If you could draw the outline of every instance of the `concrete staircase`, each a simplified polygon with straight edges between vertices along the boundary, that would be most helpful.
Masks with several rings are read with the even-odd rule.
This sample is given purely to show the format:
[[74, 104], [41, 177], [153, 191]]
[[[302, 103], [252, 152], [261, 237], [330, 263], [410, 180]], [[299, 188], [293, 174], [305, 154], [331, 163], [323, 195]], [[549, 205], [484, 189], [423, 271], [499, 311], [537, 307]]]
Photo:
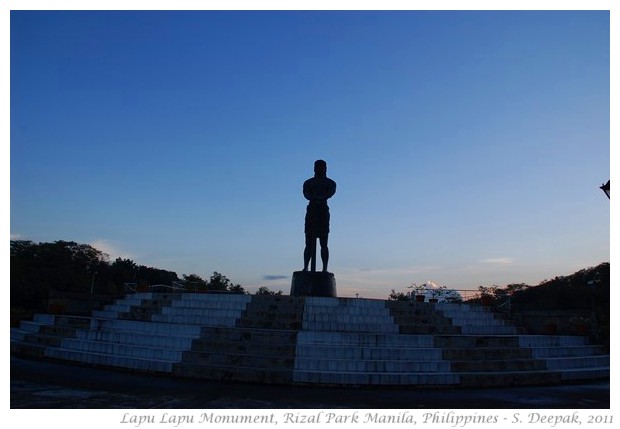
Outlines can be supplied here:
[[362, 299], [218, 294], [162, 294], [140, 293], [126, 296], [87, 317], [39, 315], [11, 330], [11, 353], [35, 358], [71, 361], [82, 364], [213, 380], [286, 384], [309, 384], [351, 386], [380, 386], [469, 387], [525, 385], [586, 381], [609, 378], [609, 354], [602, 347], [588, 344], [585, 337], [528, 335], [484, 307], [462, 304], [400, 302]]
[[[237, 381], [286, 384], [292, 383], [298, 332], [301, 328], [304, 305], [304, 299], [299, 297], [281, 296], [254, 296], [248, 304], [233, 327], [223, 328], [204, 327], [202, 337], [195, 341], [191, 350], [185, 353], [183, 361], [174, 366], [174, 375], [220, 380], [233, 380]], [[236, 295], [227, 298], [237, 299]]]

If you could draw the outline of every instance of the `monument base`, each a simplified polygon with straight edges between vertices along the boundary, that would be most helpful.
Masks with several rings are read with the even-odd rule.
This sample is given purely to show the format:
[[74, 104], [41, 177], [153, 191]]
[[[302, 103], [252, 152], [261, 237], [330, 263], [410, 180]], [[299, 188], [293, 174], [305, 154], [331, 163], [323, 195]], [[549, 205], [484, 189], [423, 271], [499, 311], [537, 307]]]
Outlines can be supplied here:
[[337, 297], [336, 290], [336, 285], [335, 278], [333, 273], [325, 272], [297, 271], [293, 273], [290, 295], [293, 296], [305, 296], [328, 297]]

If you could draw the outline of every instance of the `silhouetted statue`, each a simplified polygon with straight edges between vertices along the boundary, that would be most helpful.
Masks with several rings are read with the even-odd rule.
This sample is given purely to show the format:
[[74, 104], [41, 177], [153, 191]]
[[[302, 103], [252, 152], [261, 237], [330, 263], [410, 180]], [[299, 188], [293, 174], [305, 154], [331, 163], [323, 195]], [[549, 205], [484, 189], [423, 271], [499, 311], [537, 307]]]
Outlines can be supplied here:
[[327, 165], [324, 160], [317, 160], [314, 164], [314, 168], [315, 176], [305, 181], [303, 185], [303, 194], [305, 198], [309, 200], [305, 218], [305, 236], [304, 267], [303, 271], [307, 271], [309, 263], [312, 259], [311, 271], [316, 271], [316, 239], [319, 239], [321, 250], [321, 257], [323, 265], [322, 272], [327, 272], [327, 267], [329, 258], [328, 241], [330, 214], [327, 199], [331, 198], [336, 192], [336, 182], [326, 177]]

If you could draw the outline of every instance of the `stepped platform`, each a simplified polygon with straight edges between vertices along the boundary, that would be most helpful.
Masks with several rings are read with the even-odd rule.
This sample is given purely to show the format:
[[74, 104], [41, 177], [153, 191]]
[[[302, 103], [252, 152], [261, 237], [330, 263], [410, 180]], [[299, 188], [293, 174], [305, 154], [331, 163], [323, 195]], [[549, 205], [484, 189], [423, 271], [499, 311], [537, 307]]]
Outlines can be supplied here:
[[281, 384], [368, 387], [366, 386], [444, 388], [555, 384], [609, 379], [609, 353], [604, 347], [589, 344], [586, 337], [551, 335], [531, 335], [485, 307], [458, 303], [420, 303], [349, 298], [239, 295], [227, 294], [175, 294], [138, 293], [125, 296], [86, 317], [40, 314], [11, 330], [11, 353], [19, 356], [74, 362], [80, 364], [211, 380]]

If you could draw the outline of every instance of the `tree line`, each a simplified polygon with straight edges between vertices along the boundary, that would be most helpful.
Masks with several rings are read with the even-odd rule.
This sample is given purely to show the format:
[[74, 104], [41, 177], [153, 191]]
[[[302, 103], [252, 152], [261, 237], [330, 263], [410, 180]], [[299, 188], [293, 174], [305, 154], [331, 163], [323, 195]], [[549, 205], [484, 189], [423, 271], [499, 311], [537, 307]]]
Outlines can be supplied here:
[[[554, 314], [562, 313], [574, 315], [574, 321], [569, 322], [588, 327], [590, 337], [598, 343], [609, 344], [610, 332], [610, 262], [604, 262], [594, 267], [585, 268], [567, 276], [559, 276], [552, 279], [547, 279], [534, 286], [523, 283], [515, 283], [504, 286], [478, 286], [476, 294], [464, 300], [469, 304], [480, 304], [508, 314], [512, 317], [520, 315], [524, 318], [533, 313]], [[392, 290], [388, 298], [389, 300], [408, 301], [415, 299], [415, 287], [413, 291], [399, 292]], [[451, 290], [442, 286], [434, 289], [430, 289], [430, 293], [443, 293], [443, 300], [456, 302], [460, 301], [458, 296], [444, 294]], [[583, 314], [590, 314], [585, 319]]]
[[518, 284], [511, 284], [504, 287], [495, 286], [487, 287], [479, 286], [478, 290], [480, 295], [479, 299], [490, 298], [493, 303], [503, 303], [509, 296], [513, 309], [521, 310], [591, 310], [601, 313], [605, 312], [609, 313], [610, 285], [610, 262], [604, 262], [594, 267], [584, 268], [570, 275], [557, 277], [541, 281], [536, 287], [522, 283]]
[[[497, 306], [503, 304], [509, 298], [513, 308], [520, 310], [588, 310], [593, 309], [599, 312], [609, 312], [610, 274], [610, 262], [604, 262], [595, 267], [585, 268], [567, 276], [559, 276], [552, 279], [545, 279], [536, 286], [528, 285], [524, 283], [515, 283], [504, 286], [478, 286], [477, 293], [474, 297], [467, 299], [468, 303], [484, 302]], [[456, 302], [463, 301], [455, 290], [449, 289], [444, 286], [429, 288], [423, 285], [417, 287], [413, 284], [414, 291], [397, 292], [392, 289], [387, 300], [398, 300], [402, 301], [413, 300], [415, 290], [420, 289], [426, 293], [434, 294], [442, 296], [443, 300]]]
[[[49, 243], [36, 243], [24, 240], [11, 240], [10, 255], [10, 294], [11, 308], [26, 308], [39, 311], [46, 309], [49, 291], [119, 295], [125, 294], [128, 285], [137, 291], [148, 291], [150, 286], [180, 284], [190, 291], [200, 292], [211, 291], [244, 294], [248, 293], [241, 285], [232, 283], [227, 277], [215, 271], [208, 280], [196, 274], [178, 276], [175, 272], [137, 264], [129, 259], [118, 258], [110, 263], [108, 255], [87, 244], [81, 244], [71, 241], [57, 241]], [[538, 286], [531, 286], [521, 283], [504, 286], [478, 287], [480, 300], [490, 299], [496, 304], [502, 304], [509, 296], [514, 309], [540, 310], [563, 309], [589, 309], [609, 319], [610, 264], [606, 262], [594, 267], [583, 269], [571, 275], [542, 281]], [[388, 299], [412, 299], [412, 292], [403, 293], [392, 291]], [[275, 292], [266, 287], [259, 287], [256, 295], [282, 295], [281, 291]], [[461, 301], [455, 294], [454, 301]]]
[[[71, 241], [59, 241], [40, 243], [24, 240], [11, 240], [10, 249], [10, 299], [12, 308], [28, 308], [36, 310], [44, 310], [47, 304], [49, 291], [117, 295], [123, 295], [129, 287], [137, 291], [148, 291], [150, 286], [180, 284], [184, 285], [187, 290], [199, 292], [214, 291], [244, 294], [248, 293], [241, 285], [232, 283], [225, 275], [215, 271], [208, 280], [196, 274], [178, 276], [176, 272], [140, 265], [129, 259], [117, 258], [111, 262], [108, 255], [88, 244], [82, 244]], [[266, 287], [261, 287], [256, 294], [279, 294]]]

